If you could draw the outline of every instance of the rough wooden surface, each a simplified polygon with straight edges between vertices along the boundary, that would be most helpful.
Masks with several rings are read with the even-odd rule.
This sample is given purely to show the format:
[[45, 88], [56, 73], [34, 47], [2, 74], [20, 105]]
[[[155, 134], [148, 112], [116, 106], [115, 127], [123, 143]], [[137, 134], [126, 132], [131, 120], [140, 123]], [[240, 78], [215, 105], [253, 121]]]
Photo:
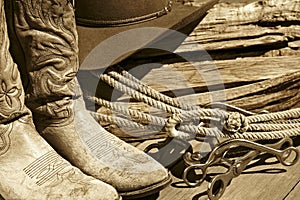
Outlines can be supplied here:
[[[274, 88], [262, 88], [258, 91], [254, 90], [256, 85], [263, 81], [282, 76], [289, 73], [294, 73], [300, 70], [300, 65], [298, 64], [300, 60], [298, 56], [288, 57], [259, 57], [254, 59], [251, 57], [232, 60], [226, 60], [212, 61], [208, 64], [206, 63], [194, 65], [187, 63], [178, 63], [167, 65], [152, 71], [142, 80], [157, 90], [168, 93], [172, 92], [179, 99], [184, 102], [188, 102], [195, 105], [204, 105], [210, 102], [213, 92], [208, 90], [214, 90], [215, 84], [227, 89], [218, 93], [224, 93], [224, 99], [219, 99], [249, 110], [261, 109], [263, 105], [271, 104], [270, 102], [278, 100], [280, 96], [287, 99], [293, 98], [298, 93], [296, 88], [299, 87], [299, 82], [294, 80], [300, 76], [296, 75], [290, 81], [290, 85], [285, 87], [283, 83], [277, 85], [279, 91], [274, 94]], [[282, 106], [281, 110], [292, 107], [291, 105]], [[252, 95], [258, 92], [264, 92], [264, 94]], [[171, 76], [162, 76], [162, 74], [167, 74]], [[272, 112], [277, 108], [271, 108]], [[255, 99], [254, 103], [251, 99]], [[273, 104], [275, 107], [279, 105]], [[251, 90], [253, 87], [253, 93]]]
[[[211, 56], [220, 59], [228, 57], [240, 56], [253, 54], [254, 55], [289, 55], [298, 54], [299, 46], [299, 37], [300, 25], [299, 27], [300, 5], [298, 0], [264, 0], [262, 1], [250, 1], [242, 3], [228, 3], [229, 1], [218, 4], [214, 7], [190, 36], [194, 40], [201, 43], [205, 48], [206, 50], [211, 51]], [[218, 54], [218, 50], [227, 50], [228, 54], [223, 51], [224, 54]], [[238, 51], [234, 52], [234, 49], [243, 51], [242, 53]], [[194, 1], [193, 4], [196, 5], [198, 1]]]
[[[284, 200], [282, 199], [294, 200], [299, 199], [300, 191], [299, 185], [300, 175], [299, 166], [300, 168], [300, 161], [295, 165], [290, 167], [286, 167], [278, 163], [273, 157], [266, 161], [270, 164], [266, 165], [256, 165], [246, 170], [238, 177], [232, 180], [231, 184], [226, 190], [221, 200], [251, 200], [255, 199], [260, 200]], [[184, 182], [180, 179], [174, 178], [173, 184], [161, 192], [158, 200], [206, 200], [208, 197], [206, 192], [208, 183], [204, 182], [201, 186], [193, 188], [185, 186]]]
[[[271, 0], [257, 1], [251, 0], [241, 1], [223, 0], [213, 8], [203, 20], [190, 35], [188, 39], [176, 50], [176, 53], [183, 55], [191, 54], [201, 57], [205, 61], [197, 63], [183, 62], [177, 58], [172, 57], [162, 57], [163, 62], [171, 63], [152, 70], [142, 80], [159, 91], [182, 100], [183, 101], [188, 101], [193, 104], [204, 105], [210, 102], [212, 93], [209, 94], [204, 92], [220, 89], [222, 94], [220, 100], [226, 101], [249, 110], [256, 110], [265, 108], [271, 111], [286, 109], [296, 106], [297, 102], [295, 96], [297, 96], [297, 81], [288, 87], [278, 87], [277, 92], [270, 88], [265, 90], [261, 90], [259, 94], [255, 94], [251, 93], [251, 84], [277, 77], [290, 73], [295, 72], [299, 70], [300, 25], [299, 21], [300, 9], [300, 2], [296, 0], [291, 1], [285, 0]], [[247, 88], [250, 94], [245, 96], [245, 92], [239, 96], [234, 92], [244, 88], [238, 88], [249, 84]], [[204, 1], [193, 0], [185, 3], [195, 6], [200, 6]], [[285, 99], [285, 102], [279, 101], [275, 102], [278, 99]], [[213, 100], [218, 100], [217, 93]], [[226, 88], [227, 90], [221, 90], [222, 88]]]
[[[299, 27], [300, 6], [298, 0], [244, 0], [240, 1], [236, 0], [220, 0], [220, 3], [215, 6], [189, 36], [189, 40], [182, 44], [180, 51], [185, 52], [196, 51], [190, 46], [191, 41], [198, 42], [207, 51], [214, 60], [219, 59], [233, 59], [238, 57], [253, 56], [271, 56], [294, 55], [299, 55], [300, 25]], [[193, 6], [200, 6], [206, 1], [200, 1], [196, 0], [192, 1], [187, 0], [185, 3]], [[148, 53], [145, 57], [150, 57]]]
[[[208, 87], [208, 84], [213, 85], [222, 82], [225, 86], [233, 83], [242, 84], [243, 82], [248, 83], [260, 81], [284, 75], [287, 73], [295, 72], [300, 70], [299, 64], [300, 60], [299, 56], [286, 56], [282, 57], [258, 57], [254, 59], [249, 57], [231, 60], [220, 60], [194, 64], [186, 62], [167, 65], [162, 66], [161, 68], [154, 69], [142, 80], [152, 87], [163, 92], [168, 88], [175, 90], [184, 90], [187, 86], [194, 88]], [[221, 79], [221, 80], [213, 75], [219, 74]], [[176, 79], [171, 76], [173, 75], [182, 79]], [[174, 73], [169, 76], [163, 74]], [[204, 80], [204, 78], [209, 79], [209, 82]], [[215, 72], [210, 72], [214, 70]]]
[[299, 180], [295, 186], [294, 186], [285, 199], [288, 200], [294, 200], [299, 198], [300, 194], [300, 189]]

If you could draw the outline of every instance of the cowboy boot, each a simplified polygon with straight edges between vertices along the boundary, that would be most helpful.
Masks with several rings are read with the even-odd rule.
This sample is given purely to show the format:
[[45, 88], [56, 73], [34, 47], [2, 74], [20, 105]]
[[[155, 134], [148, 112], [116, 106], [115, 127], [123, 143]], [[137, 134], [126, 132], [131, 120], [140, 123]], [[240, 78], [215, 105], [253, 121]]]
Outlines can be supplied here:
[[24, 106], [24, 93], [19, 72], [9, 52], [9, 42], [4, 11], [4, 1], [0, 0], [0, 98], [0, 195], [5, 199], [77, 199], [100, 199], [104, 200], [119, 199], [118, 193], [113, 187], [94, 178], [83, 174], [79, 169], [74, 167], [67, 161], [60, 157], [38, 133], [35, 129], [32, 119], [31, 112]]
[[170, 183], [170, 178], [166, 169], [148, 155], [123, 141], [108, 132], [95, 121], [86, 109], [76, 77], [79, 66], [78, 61], [78, 48], [76, 27], [73, 8], [69, 0], [11, 0], [13, 7], [14, 20], [13, 24], [16, 35], [24, 53], [25, 62], [20, 62], [21, 67], [26, 68], [29, 79], [29, 84], [26, 92], [27, 94], [26, 103], [33, 113], [35, 124], [39, 133], [65, 158], [84, 172], [115, 187], [122, 196], [128, 198], [137, 198], [157, 192]]

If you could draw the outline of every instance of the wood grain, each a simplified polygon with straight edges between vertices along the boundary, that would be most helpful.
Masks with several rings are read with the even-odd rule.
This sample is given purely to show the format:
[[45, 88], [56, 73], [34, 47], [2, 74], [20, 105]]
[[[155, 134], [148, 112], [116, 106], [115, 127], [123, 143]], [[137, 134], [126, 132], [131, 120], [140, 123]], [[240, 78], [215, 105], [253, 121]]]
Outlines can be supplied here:
[[300, 56], [286, 56], [284, 57], [266, 57], [244, 58], [229, 60], [223, 60], [194, 63], [184, 62], [167, 65], [152, 70], [141, 80], [160, 92], [165, 92], [169, 90], [181, 90], [189, 88], [201, 88], [219, 84], [229, 85], [236, 82], [236, 85], [255, 82], [277, 77], [300, 70]]
[[299, 198], [300, 194], [300, 183], [299, 185], [300, 179], [297, 184], [293, 187], [286, 197], [286, 198], [283, 199], [287, 200], [294, 200]]
[[[290, 167], [286, 167], [278, 163], [274, 157], [267, 160], [268, 164], [260, 165], [253, 165], [248, 169], [243, 172], [240, 176], [234, 179], [226, 190], [221, 200], [251, 200], [255, 199], [260, 200], [268, 200], [297, 199], [299, 192], [299, 188], [298, 184], [300, 175], [299, 169], [300, 165], [299, 161], [296, 165]], [[157, 200], [183, 200], [181, 199], [190, 200], [203, 200], [208, 198], [206, 191], [208, 182], [204, 182], [201, 186], [193, 188], [185, 186], [182, 179], [174, 177], [173, 184], [161, 192], [160, 196]]]
[[[180, 52], [191, 52], [195, 51], [190, 41], [196, 42], [202, 46], [211, 56], [214, 60], [219, 59], [224, 59], [242, 57], [256, 56], [260, 55], [269, 56], [277, 50], [277, 56], [299, 54], [300, 25], [299, 27], [300, 6], [297, 0], [287, 0], [239, 1], [234, 2], [230, 1], [222, 1], [209, 11], [207, 15], [189, 36], [187, 40], [183, 43], [177, 51]], [[194, 1], [187, 1], [186, 4], [197, 6], [201, 6], [204, 2], [196, 0]], [[148, 53], [143, 58], [148, 58], [153, 56], [157, 56], [157, 54], [152, 55]], [[143, 55], [138, 56], [143, 57]]]

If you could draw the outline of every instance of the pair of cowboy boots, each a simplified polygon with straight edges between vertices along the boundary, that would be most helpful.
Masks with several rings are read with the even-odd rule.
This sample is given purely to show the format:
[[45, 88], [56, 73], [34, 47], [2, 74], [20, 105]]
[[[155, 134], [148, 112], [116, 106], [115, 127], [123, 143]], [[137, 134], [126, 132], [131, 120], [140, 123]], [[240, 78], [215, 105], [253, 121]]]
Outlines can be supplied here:
[[[7, 0], [4, 7], [4, 1], [0, 0], [0, 147], [0, 194], [6, 199], [105, 199], [110, 200], [122, 198], [139, 198], [159, 191], [170, 182], [170, 177], [164, 167], [145, 154], [106, 131], [94, 120], [86, 109], [76, 77], [78, 69], [78, 56], [77, 35], [73, 8], [69, 0]], [[11, 47], [9, 53], [9, 38]]]

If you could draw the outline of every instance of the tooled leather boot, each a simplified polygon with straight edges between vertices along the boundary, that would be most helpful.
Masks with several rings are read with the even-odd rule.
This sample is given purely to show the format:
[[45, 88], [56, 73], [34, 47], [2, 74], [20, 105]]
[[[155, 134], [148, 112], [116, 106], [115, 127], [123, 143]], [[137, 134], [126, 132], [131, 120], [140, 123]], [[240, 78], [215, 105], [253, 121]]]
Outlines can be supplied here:
[[108, 200], [115, 199], [119, 199], [118, 193], [113, 187], [90, 176], [83, 174], [79, 169], [74, 167], [67, 161], [57, 154], [53, 149], [38, 133], [35, 129], [30, 111], [24, 104], [24, 93], [19, 72], [17, 66], [13, 61], [9, 51], [9, 42], [4, 11], [4, 1], [0, 0], [0, 180], [0, 199], [28, 199], [32, 200], [61, 199], [83, 200], [90, 199]]
[[25, 62], [19, 62], [22, 68], [26, 68], [29, 82], [26, 92], [27, 94], [26, 103], [34, 115], [34, 122], [40, 134], [65, 158], [85, 173], [114, 186], [124, 198], [139, 198], [157, 192], [170, 183], [170, 176], [165, 168], [145, 153], [126, 143], [108, 132], [95, 121], [86, 109], [76, 77], [79, 66], [78, 59], [78, 49], [76, 28], [72, 4], [67, 0], [11, 0], [13, 8], [14, 20], [12, 24], [18, 40], [23, 50]]

